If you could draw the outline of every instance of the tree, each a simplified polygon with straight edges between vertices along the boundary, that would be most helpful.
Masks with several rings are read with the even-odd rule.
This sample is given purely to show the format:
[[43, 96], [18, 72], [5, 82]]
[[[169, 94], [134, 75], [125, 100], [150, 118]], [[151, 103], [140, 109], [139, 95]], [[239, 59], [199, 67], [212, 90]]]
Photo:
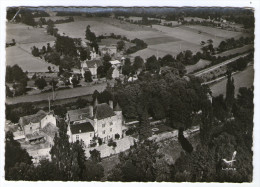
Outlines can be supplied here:
[[93, 150], [88, 151], [90, 152], [90, 159], [94, 162], [96, 163], [101, 162], [101, 158], [100, 154], [101, 156], [100, 151], [98, 151], [95, 149]]
[[58, 81], [54, 79], [52, 79], [49, 83], [50, 87], [51, 85], [54, 91], [57, 87]]
[[123, 50], [125, 46], [125, 42], [122, 40], [121, 40], [117, 42], [117, 49], [118, 51], [122, 51]]
[[71, 81], [73, 85], [73, 87], [76, 87], [79, 83], [79, 81], [77, 77], [75, 76], [74, 75]]
[[14, 137], [12, 133], [8, 131], [6, 134], [5, 139], [5, 176], [7, 180], [14, 180], [16, 176], [18, 174], [11, 171], [10, 171], [16, 164], [20, 164], [22, 163], [29, 166], [32, 165], [32, 160], [31, 162], [32, 157], [30, 156], [29, 155], [25, 149], [22, 149], [20, 143], [14, 140], [13, 137]]
[[37, 47], [33, 46], [32, 51], [32, 55], [36, 57], [39, 57], [40, 53], [39, 54], [39, 49]]
[[107, 72], [106, 79], [111, 80], [113, 78], [112, 75], [114, 70], [113, 66], [112, 68], [111, 66]]
[[48, 66], [48, 69], [49, 73], [52, 73], [52, 70], [50, 66]]
[[139, 68], [140, 69], [143, 68], [144, 64], [144, 63], [143, 59], [139, 56], [136, 56], [134, 60], [133, 67], [136, 72]]
[[157, 60], [155, 56], [154, 55], [150, 57], [146, 60], [146, 65], [145, 63], [146, 67], [146, 70], [153, 72], [158, 71], [160, 67], [160, 65]]
[[85, 71], [84, 75], [85, 81], [86, 82], [92, 82], [93, 80], [92, 79], [92, 75], [90, 71]]
[[229, 70], [227, 73], [227, 77], [226, 92], [226, 97], [225, 99], [226, 105], [228, 109], [228, 114], [231, 110], [234, 102], [234, 92], [235, 88], [234, 84], [234, 80], [231, 76], [231, 72]]
[[37, 78], [35, 81], [35, 85], [41, 90], [46, 86], [47, 86], [47, 84], [44, 78], [42, 76], [41, 78]]
[[108, 180], [113, 181], [122, 181], [126, 182], [141, 181], [145, 182], [150, 181], [155, 181], [156, 179], [157, 174], [156, 169], [154, 166], [156, 162], [156, 161], [160, 156], [157, 151], [158, 147], [158, 145], [154, 142], [152, 142], [147, 140], [141, 143], [135, 143], [135, 145], [131, 147], [128, 154], [123, 153], [119, 155], [120, 163], [110, 172], [108, 176]]

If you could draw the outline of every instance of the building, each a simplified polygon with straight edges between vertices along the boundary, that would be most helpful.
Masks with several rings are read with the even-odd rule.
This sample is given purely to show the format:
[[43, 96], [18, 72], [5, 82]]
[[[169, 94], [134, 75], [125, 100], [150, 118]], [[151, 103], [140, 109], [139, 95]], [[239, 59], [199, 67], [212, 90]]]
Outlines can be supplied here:
[[122, 63], [118, 60], [111, 60], [110, 63], [114, 69], [113, 68], [112, 78], [118, 78], [121, 73], [122, 67], [121, 69]]
[[81, 74], [83, 78], [86, 71], [90, 71], [92, 76], [92, 78], [97, 78], [97, 68], [102, 65], [102, 64], [101, 60], [97, 59], [93, 60], [88, 60], [81, 63]]
[[99, 51], [102, 57], [106, 54], [109, 54], [111, 56], [115, 56], [117, 53], [117, 46], [115, 45], [108, 46], [102, 45], [103, 46], [99, 46]]
[[43, 129], [47, 128], [47, 126], [51, 126], [56, 129], [56, 118], [52, 112], [47, 113], [41, 110], [36, 113], [36, 114], [20, 117], [19, 122], [19, 124], [23, 133], [25, 136], [25, 140], [31, 142], [37, 141], [45, 139], [46, 141], [46, 133], [44, 133]]
[[88, 148], [95, 140], [100, 139], [103, 143], [107, 143], [111, 139], [115, 139], [124, 137], [123, 130], [123, 120], [122, 111], [118, 104], [114, 109], [112, 100], [109, 102], [109, 106], [107, 103], [98, 104], [96, 100], [94, 106], [90, 106], [82, 109], [76, 110], [68, 111], [66, 118], [66, 120], [69, 124], [68, 129], [68, 134], [70, 137], [70, 141], [73, 142], [82, 140]]

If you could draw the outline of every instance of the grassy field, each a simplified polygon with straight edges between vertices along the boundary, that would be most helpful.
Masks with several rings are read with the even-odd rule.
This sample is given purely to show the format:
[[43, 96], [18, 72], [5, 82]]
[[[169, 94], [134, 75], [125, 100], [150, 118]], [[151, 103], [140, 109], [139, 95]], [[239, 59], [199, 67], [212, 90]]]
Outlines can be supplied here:
[[231, 37], [238, 38], [242, 36], [242, 35], [244, 36], [248, 35], [247, 34], [239, 32], [225, 30], [212, 27], [203, 26], [199, 25], [188, 25], [190, 26], [185, 26], [192, 29], [196, 31], [195, 32], [201, 31], [202, 33], [206, 33], [214, 37], [219, 38], [233, 38]]
[[55, 70], [58, 71], [58, 67], [52, 64], [46, 63], [45, 61], [35, 57], [28, 52], [18, 46], [12, 46], [14, 47], [10, 47], [6, 48], [6, 65], [8, 65], [12, 66], [16, 64], [20, 66], [23, 70], [23, 71], [34, 72], [47, 72], [48, 70], [48, 66], [54, 67]]
[[[253, 86], [254, 80], [254, 70], [253, 66], [248, 66], [246, 70], [243, 71], [233, 75], [235, 87], [235, 94], [236, 96], [238, 92], [240, 87], [249, 87]], [[212, 92], [213, 96], [217, 96], [221, 94], [223, 94], [225, 97], [226, 87], [227, 79], [225, 78], [219, 82], [210, 86], [210, 88]]]
[[22, 44], [27, 43], [32, 43], [43, 42], [54, 41], [55, 39], [55, 37], [48, 35], [45, 28], [34, 28], [30, 26], [23, 24], [18, 24], [6, 23], [6, 41], [9, 42], [13, 39], [15, 39], [16, 43]]
[[130, 39], [138, 38], [141, 39], [154, 37], [158, 37], [157, 31], [154, 29], [149, 27], [136, 25], [137, 24], [133, 24], [115, 19], [107, 18], [101, 18], [97, 17], [95, 18], [75, 17], [74, 22], [59, 24], [56, 25], [59, 31], [59, 33], [64, 33], [69, 36], [71, 37], [84, 39], [85, 37], [85, 32], [87, 25], [91, 25], [91, 31], [95, 32], [96, 35], [110, 35], [110, 33], [113, 33], [117, 35], [121, 35], [125, 36]]
[[190, 65], [186, 66], [187, 73], [190, 73], [203, 68], [204, 67], [212, 63], [210, 62], [212, 61], [209, 61], [201, 59], [200, 61], [193, 65]]
[[[99, 84], [88, 87], [79, 87], [71, 89], [61, 90], [55, 92], [56, 98], [56, 100], [60, 100], [68, 98], [72, 98], [89, 95], [92, 94], [96, 89], [99, 93], [100, 92], [104, 91], [107, 85], [106, 83], [101, 83], [103, 84]], [[46, 100], [48, 100], [48, 97], [52, 97], [52, 92], [48, 92], [50, 93], [43, 93], [35, 95], [28, 95], [20, 96], [12, 98], [6, 98], [6, 103], [9, 104], [15, 104], [25, 102], [36, 102]]]
[[149, 45], [153, 45], [165, 43], [172, 42], [181, 41], [180, 39], [172, 37], [166, 36], [160, 36], [158, 37], [148, 38], [144, 39], [144, 42], [148, 44]]
[[237, 48], [223, 52], [216, 55], [215, 55], [216, 57], [220, 56], [221, 57], [230, 55], [238, 53], [242, 53], [254, 48], [254, 45], [252, 44], [247, 45], [243, 46], [244, 47]]

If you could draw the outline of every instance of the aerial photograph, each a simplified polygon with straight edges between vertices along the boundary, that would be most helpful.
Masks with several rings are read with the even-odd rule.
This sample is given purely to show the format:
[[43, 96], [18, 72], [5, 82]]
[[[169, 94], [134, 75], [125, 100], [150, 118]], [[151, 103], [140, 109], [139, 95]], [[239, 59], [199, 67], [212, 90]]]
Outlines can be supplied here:
[[73, 181], [148, 182], [182, 182], [253, 183], [253, 174], [254, 84], [254, 61], [255, 13], [253, 8], [197, 7], [68, 7], [7, 7], [5, 20], [6, 28], [5, 96], [4, 159], [4, 180], [9, 181]]

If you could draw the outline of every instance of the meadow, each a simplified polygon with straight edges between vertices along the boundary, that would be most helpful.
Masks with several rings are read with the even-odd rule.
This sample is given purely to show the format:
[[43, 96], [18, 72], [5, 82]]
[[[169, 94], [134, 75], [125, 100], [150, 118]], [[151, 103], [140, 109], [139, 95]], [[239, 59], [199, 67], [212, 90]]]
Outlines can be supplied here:
[[23, 70], [23, 71], [32, 72], [47, 72], [48, 70], [48, 66], [49, 66], [56, 71], [58, 71], [58, 67], [52, 64], [47, 63], [43, 60], [32, 55], [27, 51], [18, 46], [12, 46], [14, 47], [10, 47], [6, 48], [6, 65], [12, 66], [16, 64], [20, 66]]
[[212, 38], [214, 47], [217, 47], [221, 41], [232, 37], [237, 38], [241, 36], [246, 36], [246, 34], [239, 32], [230, 31], [209, 27], [197, 25], [185, 26], [181, 25], [176, 27], [170, 27], [159, 25], [146, 26], [142, 25], [134, 24], [116, 19], [108, 18], [97, 17], [93, 18], [82, 17], [78, 16], [79, 17], [74, 17], [74, 22], [59, 24], [55, 25], [58, 29], [60, 34], [64, 34], [76, 38], [82, 38], [84, 41], [86, 28], [87, 24], [91, 26], [91, 30], [97, 35], [110, 35], [112, 32], [116, 35], [120, 35], [125, 36], [130, 39], [138, 38], [144, 40], [148, 44], [148, 48], [138, 51], [135, 53], [131, 54], [132, 57], [137, 56], [142, 56], [142, 58], [147, 58], [153, 55], [157, 55], [161, 57], [167, 54], [176, 55], [180, 52], [186, 50], [190, 50], [194, 53], [200, 51], [202, 46], [200, 45], [201, 41], [206, 41]]
[[[240, 87], [250, 87], [254, 85], [254, 67], [252, 66], [248, 66], [246, 70], [243, 71], [233, 75], [235, 88], [235, 96], [237, 95]], [[213, 96], [217, 96], [221, 94], [223, 94], [225, 97], [227, 79], [226, 78], [222, 80], [221, 81], [214, 84], [210, 86], [211, 91]]]

